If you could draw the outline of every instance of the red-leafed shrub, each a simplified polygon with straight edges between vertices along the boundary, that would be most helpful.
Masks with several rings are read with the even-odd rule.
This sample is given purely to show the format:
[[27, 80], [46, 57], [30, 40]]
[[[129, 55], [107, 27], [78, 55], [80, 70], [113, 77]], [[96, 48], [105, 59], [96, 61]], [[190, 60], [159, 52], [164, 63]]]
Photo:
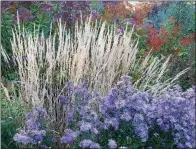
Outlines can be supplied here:
[[164, 36], [162, 36], [163, 31], [165, 31], [163, 35], [167, 33], [165, 30], [166, 29], [161, 29], [159, 33], [154, 27], [152, 30], [150, 30], [149, 36], [147, 40], [147, 42], [150, 48], [152, 48], [153, 51], [160, 52], [163, 45], [166, 41], [166, 39], [164, 39]]
[[187, 46], [193, 43], [194, 43], [194, 34], [190, 34], [190, 35], [184, 37], [180, 39], [180, 44], [184, 46]]
[[149, 37], [147, 41], [149, 45], [149, 47], [153, 49], [153, 51], [160, 52], [161, 50], [161, 48], [165, 42], [166, 41], [157, 35], [155, 36]]

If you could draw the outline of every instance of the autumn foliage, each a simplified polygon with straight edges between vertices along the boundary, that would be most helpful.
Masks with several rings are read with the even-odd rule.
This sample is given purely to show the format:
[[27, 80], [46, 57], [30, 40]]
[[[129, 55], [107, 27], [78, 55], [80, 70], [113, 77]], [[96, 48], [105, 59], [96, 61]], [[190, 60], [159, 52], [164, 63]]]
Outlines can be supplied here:
[[194, 34], [190, 34], [190, 35], [184, 37], [180, 39], [180, 44], [184, 46], [187, 46], [193, 43], [194, 43], [195, 39], [194, 41], [195, 37], [194, 39]]
[[148, 3], [146, 2], [142, 2], [137, 5], [135, 7], [133, 11], [133, 15], [134, 21], [135, 21], [137, 25], [142, 25], [144, 19], [147, 17], [150, 10], [150, 9], [156, 4], [152, 2]]
[[112, 22], [117, 19], [124, 19], [129, 17], [131, 13], [131, 10], [125, 8], [127, 7], [122, 3], [124, 2], [121, 2], [117, 5], [107, 5], [104, 9], [104, 14], [102, 16], [103, 20], [105, 20], [109, 22]]
[[[152, 48], [153, 51], [160, 52], [161, 50], [161, 48], [166, 41], [166, 40], [161, 37], [161, 35], [166, 35], [167, 35], [167, 31], [166, 33], [165, 29], [162, 29], [159, 31], [154, 28], [150, 31], [149, 38], [148, 36], [147, 42], [150, 48]], [[164, 34], [163, 33], [164, 30]]]

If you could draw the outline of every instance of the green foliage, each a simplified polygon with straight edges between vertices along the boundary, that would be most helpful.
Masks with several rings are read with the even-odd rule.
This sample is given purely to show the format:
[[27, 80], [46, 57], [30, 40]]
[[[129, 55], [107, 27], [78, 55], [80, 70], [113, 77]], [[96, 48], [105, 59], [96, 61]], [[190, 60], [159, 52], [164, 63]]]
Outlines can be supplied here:
[[[1, 75], [2, 76], [4, 77], [4, 83], [8, 82], [10, 80], [17, 80], [18, 78], [16, 68], [13, 64], [12, 51], [12, 49], [10, 41], [12, 38], [12, 29], [16, 24], [16, 22], [14, 22], [14, 14], [10, 13], [9, 8], [2, 13], [1, 33], [1, 40], [2, 46], [10, 57], [11, 59], [10, 63], [11, 67], [8, 67], [8, 64], [6, 63], [1, 55], [2, 62], [1, 69], [2, 70]], [[40, 36], [42, 32], [40, 31], [43, 31], [45, 37], [47, 37], [49, 34], [51, 24], [53, 20], [53, 16], [52, 12], [50, 13], [41, 13], [39, 10], [39, 6], [37, 3], [33, 3], [31, 4], [19, 4], [18, 3], [17, 8], [28, 8], [32, 13], [34, 17], [34, 20], [30, 22], [21, 22], [21, 24], [20, 26], [25, 28], [32, 32], [32, 34], [34, 30], [34, 26], [35, 24], [35, 29], [40, 32]], [[58, 5], [56, 3], [55, 8], [58, 9]]]
[[157, 126], [155, 126], [152, 131], [151, 129], [149, 135], [149, 139], [146, 143], [146, 146], [151, 146], [153, 148], [160, 148], [169, 149], [173, 149], [177, 148], [175, 144], [174, 145], [174, 140], [171, 134], [172, 134], [169, 130], [168, 132], [160, 131], [160, 128]]
[[11, 95], [11, 101], [8, 101], [5, 95], [5, 93], [2, 88], [1, 90], [1, 147], [5, 149], [14, 149], [18, 148], [18, 146], [13, 139], [13, 136], [17, 133], [17, 129], [21, 127], [23, 125], [24, 121], [25, 114], [26, 112], [25, 108], [21, 103], [19, 99], [15, 97], [13, 92], [12, 91], [13, 97]]
[[12, 27], [14, 23], [13, 19], [14, 15], [12, 14], [7, 10], [5, 10], [5, 11], [1, 16], [1, 40], [2, 46], [6, 48], [8, 54], [11, 54], [12, 53], [11, 48], [10, 40], [12, 36]]
[[[96, 142], [100, 142], [100, 145], [106, 148], [108, 148], [108, 140], [110, 139], [114, 139], [118, 145], [118, 147], [125, 146], [129, 148], [136, 149], [136, 148], [140, 148], [144, 147], [144, 143], [142, 143], [138, 137], [134, 134], [133, 130], [134, 130], [131, 123], [124, 122], [122, 123], [121, 123], [118, 130], [117, 131], [113, 130], [114, 131], [108, 130], [103, 130], [103, 132], [100, 132], [98, 136], [98, 141]], [[126, 135], [129, 134], [128, 136]]]
[[[12, 37], [12, 27], [14, 23], [13, 19], [14, 15], [12, 14], [7, 10], [5, 10], [5, 11], [1, 16], [2, 21], [1, 22], [1, 41], [2, 47], [6, 49], [7, 54], [11, 56], [12, 54], [12, 50], [10, 41]], [[7, 80], [11, 80], [15, 79], [15, 69], [14, 67], [10, 68], [9, 68], [7, 63], [4, 60], [1, 54], [1, 76], [4, 76]]]

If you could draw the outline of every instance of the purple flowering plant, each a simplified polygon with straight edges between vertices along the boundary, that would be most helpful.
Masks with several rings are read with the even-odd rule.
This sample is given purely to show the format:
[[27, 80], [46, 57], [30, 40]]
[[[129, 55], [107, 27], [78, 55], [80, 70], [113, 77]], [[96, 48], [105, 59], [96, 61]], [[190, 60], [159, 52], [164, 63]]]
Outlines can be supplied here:
[[[195, 87], [191, 88], [184, 92], [178, 87], [168, 90], [162, 95], [158, 97], [154, 97], [148, 92], [140, 92], [132, 86], [131, 79], [129, 76], [123, 76], [121, 81], [117, 83], [116, 87], [112, 88], [108, 95], [104, 97], [100, 97], [99, 94], [92, 92], [87, 89], [88, 85], [88, 81], [85, 80], [82, 84], [76, 87], [71, 82], [67, 83], [67, 92], [66, 96], [61, 96], [59, 97], [61, 104], [66, 104], [74, 99], [75, 101], [70, 107], [66, 116], [66, 122], [67, 126], [64, 133], [59, 142], [65, 147], [80, 148], [116, 148], [120, 147], [135, 148], [147, 147], [164, 148], [169, 148], [173, 147], [182, 148], [195, 148], [195, 142], [194, 138], [195, 134]], [[28, 127], [15, 135], [14, 140], [24, 144], [34, 144], [42, 141], [46, 134], [46, 132], [35, 122], [32, 114], [29, 113], [27, 123], [28, 123]], [[44, 112], [41, 110], [35, 110], [34, 114], [43, 116]], [[37, 138], [32, 134], [38, 134]], [[35, 132], [31, 130], [36, 130]]]
[[34, 111], [32, 113], [28, 113], [26, 116], [26, 120], [25, 124], [23, 128], [19, 130], [19, 132], [15, 134], [13, 138], [21, 147], [25, 147], [42, 148], [47, 148], [47, 146], [45, 143], [44, 139], [48, 138], [45, 126], [46, 121], [48, 116], [45, 110], [46, 109], [35, 107]]

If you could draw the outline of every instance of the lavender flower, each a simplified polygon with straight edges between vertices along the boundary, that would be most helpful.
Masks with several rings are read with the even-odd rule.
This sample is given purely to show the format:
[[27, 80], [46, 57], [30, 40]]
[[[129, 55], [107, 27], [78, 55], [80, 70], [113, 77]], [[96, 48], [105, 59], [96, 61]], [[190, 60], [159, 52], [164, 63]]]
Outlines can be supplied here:
[[67, 104], [69, 101], [69, 99], [64, 96], [60, 95], [59, 98], [61, 104]]
[[93, 128], [92, 131], [94, 134], [99, 134], [99, 131], [95, 128]]
[[99, 14], [96, 10], [92, 10], [91, 12], [92, 16], [92, 18], [96, 18]]
[[41, 128], [40, 119], [40, 118], [44, 118], [45, 114], [46, 116], [46, 111], [44, 109], [36, 107], [33, 113], [28, 113], [27, 116], [27, 120], [25, 124], [25, 127], [18, 132], [20, 133], [18, 133], [14, 136], [14, 140], [19, 143], [21, 143], [25, 145], [35, 144], [39, 144], [42, 143], [43, 140], [46, 135], [46, 131], [45, 130]]
[[[87, 138], [86, 134], [92, 135], [95, 139], [100, 136], [101, 132], [107, 131], [107, 133], [112, 133], [117, 130], [124, 131], [121, 124], [128, 123], [133, 129], [134, 135], [138, 136], [142, 142], [146, 142], [148, 138], [149, 129], [153, 129], [155, 125], [159, 126], [161, 130], [166, 131], [171, 130], [175, 143], [178, 148], [195, 148], [195, 142], [194, 138], [195, 134], [195, 87], [189, 89], [184, 93], [178, 85], [172, 89], [168, 89], [164, 94], [158, 97], [153, 97], [149, 92], [141, 92], [137, 90], [132, 86], [131, 79], [129, 76], [123, 76], [121, 81], [113, 88], [111, 90], [107, 96], [102, 97], [87, 90], [87, 81], [75, 88], [72, 83], [69, 82], [66, 87], [68, 92], [67, 97], [63, 96], [59, 98], [71, 100], [73, 98], [77, 101], [70, 108], [66, 117], [69, 128], [70, 125], [72, 129], [67, 129], [64, 136], [60, 138], [61, 143], [66, 144], [74, 143], [79, 135], [83, 138], [79, 145], [82, 148], [100, 148], [101, 145], [83, 137]], [[43, 128], [39, 119], [43, 118], [47, 115], [45, 109], [35, 108], [35, 112], [27, 114], [27, 120], [24, 128], [14, 136], [14, 140], [20, 143], [27, 144], [25, 145], [42, 143], [45, 136], [46, 136], [46, 132]], [[110, 139], [108, 143], [109, 148], [117, 148], [117, 144], [114, 140]], [[153, 131], [155, 137], [159, 135], [159, 134]], [[130, 137], [130, 131], [126, 136]], [[123, 149], [128, 147], [119, 147]], [[75, 122], [73, 126], [71, 122]], [[81, 132], [87, 132], [89, 133], [79, 133]], [[128, 144], [122, 144], [126, 146]]]
[[140, 114], [135, 114], [133, 121], [133, 124], [135, 132], [137, 135], [138, 136], [140, 137], [142, 142], [146, 142], [148, 138], [148, 126], [146, 122], [145, 121], [144, 117]]
[[62, 137], [60, 141], [61, 141], [61, 143], [67, 144], [71, 143], [76, 140], [77, 136], [78, 138], [79, 132], [77, 131], [75, 131], [68, 129], [65, 131], [65, 136]]
[[15, 134], [15, 136], [13, 138], [15, 142], [16, 140], [16, 142], [24, 144], [25, 145], [34, 143], [33, 142], [33, 138], [32, 138], [27, 135], [25, 135], [19, 133]]
[[45, 145], [42, 145], [41, 148], [46, 149], [49, 147]]
[[81, 148], [85, 148], [98, 149], [100, 148], [100, 145], [99, 144], [92, 141], [88, 139], [84, 139], [86, 140], [81, 141], [79, 145]]
[[156, 122], [162, 130], [166, 131], [170, 129], [171, 130], [174, 137], [175, 142], [179, 148], [194, 148], [195, 146], [195, 142], [194, 138], [195, 134], [195, 107], [194, 109], [195, 101], [195, 96], [194, 89], [190, 89], [185, 92], [181, 92], [183, 91], [178, 87], [177, 87], [173, 89], [170, 89], [162, 96], [157, 99], [154, 99], [152, 103], [152, 114], [150, 114], [151, 118], [156, 120]]
[[80, 124], [80, 131], [84, 131], [82, 132], [88, 131], [92, 129], [92, 127], [91, 123], [86, 122], [82, 121]]
[[117, 144], [116, 143], [114, 140], [110, 139], [108, 145], [110, 149], [113, 149], [117, 148]]
[[28, 61], [28, 57], [27, 56], [23, 56], [24, 61]]
[[115, 128], [116, 131], [119, 127], [119, 122], [117, 118], [106, 118], [105, 120], [105, 124], [107, 129], [111, 126]]
[[35, 107], [34, 114], [37, 116], [43, 117], [47, 116], [47, 113], [45, 109], [37, 107]]
[[69, 122], [73, 121], [74, 115], [74, 110], [72, 109], [71, 108], [68, 112], [67, 116], [66, 117], [67, 122]]
[[120, 116], [121, 120], [130, 121], [132, 119], [131, 115], [128, 111], [124, 111]]
[[126, 23], [129, 23], [135, 25], [136, 24], [134, 19], [132, 18], [126, 18], [128, 19], [124, 19], [125, 24]]

